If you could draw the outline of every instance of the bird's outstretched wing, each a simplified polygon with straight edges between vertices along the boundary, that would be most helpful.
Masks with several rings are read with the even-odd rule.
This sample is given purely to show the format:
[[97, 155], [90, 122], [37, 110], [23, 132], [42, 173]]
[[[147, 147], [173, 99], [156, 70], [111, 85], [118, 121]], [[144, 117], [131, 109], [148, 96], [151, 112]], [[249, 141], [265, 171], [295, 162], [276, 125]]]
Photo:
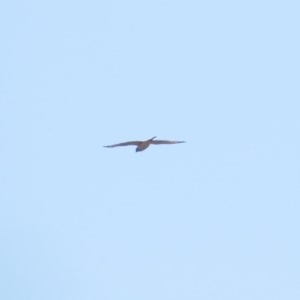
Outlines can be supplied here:
[[181, 143], [185, 143], [185, 141], [177, 141], [161, 140], [153, 140], [152, 139], [151, 144], [161, 145], [159, 144], [174, 144]]
[[128, 146], [133, 145], [137, 146], [142, 142], [140, 141], [127, 141], [129, 142], [125, 142], [111, 145], [105, 146], [102, 147], [109, 147], [109, 148], [121, 146]]

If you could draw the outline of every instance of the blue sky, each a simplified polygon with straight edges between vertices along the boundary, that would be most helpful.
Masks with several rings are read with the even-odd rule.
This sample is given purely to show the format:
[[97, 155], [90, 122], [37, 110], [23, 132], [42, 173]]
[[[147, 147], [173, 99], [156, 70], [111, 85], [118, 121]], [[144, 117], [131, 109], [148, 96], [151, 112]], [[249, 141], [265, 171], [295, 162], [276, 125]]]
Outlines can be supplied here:
[[[154, 299], [259, 300], [300, 299], [300, 242], [299, 238], [300, 180], [300, 117], [299, 1], [232, 1], [168, 1], [164, 0], [140, 1], [67, 1], [63, 0], [23, 1], [10, 0], [0, 4], [1, 57], [0, 120], [1, 153], [0, 184], [0, 298], [8, 300], [92, 299]], [[108, 149], [101, 146], [124, 141], [150, 138], [156, 134], [157, 138], [187, 140], [186, 144], [168, 146], [152, 146], [144, 152], [136, 153], [133, 147]]]

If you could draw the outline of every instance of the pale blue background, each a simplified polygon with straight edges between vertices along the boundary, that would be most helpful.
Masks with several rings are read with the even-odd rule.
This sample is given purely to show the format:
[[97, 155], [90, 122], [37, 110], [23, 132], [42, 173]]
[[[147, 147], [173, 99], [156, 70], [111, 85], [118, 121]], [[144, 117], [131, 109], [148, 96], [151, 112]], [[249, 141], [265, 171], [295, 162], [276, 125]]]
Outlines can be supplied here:
[[[215, 1], [202, 0], [168, 1], [164, 0], [138, 1], [97, 0], [73, 1], [56, 0], [24, 1], [8, 0], [0, 4], [1, 49], [0, 92], [0, 176], [0, 299], [7, 300], [147, 299], [270, 300], [300, 300], [300, 90], [300, 2], [287, 0]], [[159, 138], [187, 140], [186, 144], [170, 146], [152, 146], [144, 152], [136, 153], [133, 147], [106, 149], [103, 145], [130, 140], [150, 138], [156, 134]]]

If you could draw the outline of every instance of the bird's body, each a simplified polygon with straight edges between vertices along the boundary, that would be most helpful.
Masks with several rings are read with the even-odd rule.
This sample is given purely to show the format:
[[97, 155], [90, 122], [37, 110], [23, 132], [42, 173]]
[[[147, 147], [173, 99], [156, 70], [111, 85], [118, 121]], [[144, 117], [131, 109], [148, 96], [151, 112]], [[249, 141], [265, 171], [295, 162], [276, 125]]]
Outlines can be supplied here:
[[136, 148], [136, 152], [144, 151], [146, 149], [152, 144], [156, 145], [165, 144], [171, 144], [184, 143], [184, 141], [177, 141], [159, 140], [153, 140], [157, 137], [154, 137], [150, 139], [145, 141], [130, 141], [122, 143], [105, 146], [103, 147], [113, 148], [111, 147], [128, 146], [133, 145], [137, 146]]

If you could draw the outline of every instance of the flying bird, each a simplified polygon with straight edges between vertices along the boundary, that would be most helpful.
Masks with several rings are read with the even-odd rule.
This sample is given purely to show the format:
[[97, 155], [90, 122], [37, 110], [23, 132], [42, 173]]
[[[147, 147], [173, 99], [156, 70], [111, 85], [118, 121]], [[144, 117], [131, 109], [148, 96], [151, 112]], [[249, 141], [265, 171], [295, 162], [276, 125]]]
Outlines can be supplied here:
[[105, 146], [104, 147], [112, 148], [114, 147], [125, 146], [129, 146], [133, 145], [138, 147], [136, 147], [136, 152], [138, 152], [142, 151], [146, 149], [150, 146], [150, 144], [156, 145], [167, 144], [172, 144], [185, 143], [185, 141], [178, 141], [160, 140], [153, 140], [157, 137], [156, 136], [152, 138], [145, 141], [130, 141], [116, 144]]

